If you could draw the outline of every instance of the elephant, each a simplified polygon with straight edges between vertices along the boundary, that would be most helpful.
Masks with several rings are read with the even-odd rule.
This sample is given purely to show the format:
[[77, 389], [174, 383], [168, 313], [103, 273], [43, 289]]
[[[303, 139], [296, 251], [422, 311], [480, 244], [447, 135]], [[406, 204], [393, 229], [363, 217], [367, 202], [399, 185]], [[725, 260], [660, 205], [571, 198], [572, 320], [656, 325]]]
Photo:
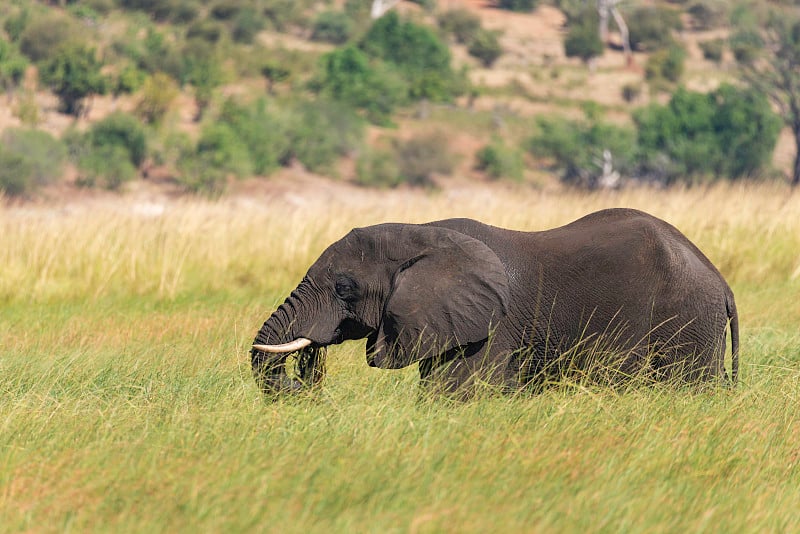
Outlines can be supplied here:
[[[528, 232], [500, 228], [462, 217], [420, 224], [386, 223], [354, 229], [323, 252], [287, 299], [271, 314], [257, 333], [251, 351], [252, 370], [263, 391], [297, 390], [318, 383], [324, 375], [325, 347], [366, 337], [366, 360], [370, 366], [386, 369], [403, 368], [417, 362], [422, 383], [439, 392], [469, 396], [479, 382], [507, 391], [556, 382], [567, 374], [600, 376], [615, 383], [627, 383], [629, 377], [644, 376], [655, 381], [677, 380], [682, 383], [737, 383], [739, 346], [738, 319], [733, 292], [717, 268], [690, 240], [671, 224], [636, 209], [615, 208], [594, 212], [559, 228]], [[731, 377], [725, 370], [726, 335], [731, 329]], [[287, 371], [286, 360], [295, 354], [295, 373]]]

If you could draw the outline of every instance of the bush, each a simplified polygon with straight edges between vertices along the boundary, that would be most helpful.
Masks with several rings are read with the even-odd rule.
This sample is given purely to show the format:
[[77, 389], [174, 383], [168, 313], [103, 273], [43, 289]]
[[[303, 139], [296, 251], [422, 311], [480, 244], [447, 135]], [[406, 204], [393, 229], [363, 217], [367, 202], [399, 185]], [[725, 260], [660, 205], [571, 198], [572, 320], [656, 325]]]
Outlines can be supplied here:
[[11, 151], [0, 145], [0, 193], [10, 196], [20, 196], [26, 193], [31, 188], [30, 179], [32, 171], [30, 162], [21, 155]]
[[263, 9], [263, 13], [269, 21], [271, 25], [276, 31], [285, 31], [289, 26], [302, 23], [305, 15], [303, 2], [299, 2], [295, 0], [264, 0], [265, 5]]
[[395, 187], [402, 182], [396, 154], [388, 150], [374, 149], [362, 152], [356, 162], [356, 182], [361, 185], [372, 187]]
[[50, 60], [69, 44], [80, 41], [82, 31], [72, 18], [51, 11], [46, 14], [35, 18], [26, 25], [20, 36], [20, 49], [31, 61], [38, 62]]
[[135, 178], [136, 174], [136, 169], [127, 158], [128, 154], [124, 147], [116, 145], [108, 145], [93, 148], [82, 155], [77, 162], [80, 173], [77, 184], [87, 187], [101, 187], [112, 190], [117, 190], [125, 183]]
[[451, 174], [454, 164], [454, 157], [450, 150], [447, 136], [442, 132], [437, 131], [413, 137], [405, 141], [398, 141], [395, 146], [400, 177], [403, 181], [416, 186], [434, 186], [433, 174]]
[[215, 122], [204, 126], [197, 144], [196, 155], [208, 165], [226, 174], [231, 174], [240, 177], [251, 175], [253, 169], [248, 148], [234, 129], [228, 124]]
[[231, 35], [235, 42], [247, 44], [252, 44], [256, 36], [265, 26], [263, 17], [255, 10], [251, 8], [245, 8], [240, 11], [232, 22]]
[[595, 57], [602, 55], [604, 50], [604, 44], [600, 38], [598, 28], [599, 23], [597, 14], [595, 10], [585, 10], [581, 16], [570, 23], [564, 42], [565, 53], [567, 57], [578, 57], [585, 62]]
[[751, 63], [756, 60], [764, 47], [764, 43], [762, 38], [757, 30], [751, 30], [743, 29], [732, 34], [729, 39], [729, 45], [736, 60], [741, 63]]
[[625, 101], [629, 103], [633, 102], [638, 99], [641, 95], [642, 87], [637, 83], [626, 83], [622, 88], [622, 96]]
[[487, 68], [491, 67], [494, 63], [502, 54], [503, 50], [498, 39], [498, 35], [496, 31], [481, 29], [475, 33], [473, 40], [469, 43], [468, 52], [470, 55], [479, 59], [483, 66]]
[[360, 50], [354, 46], [346, 46], [323, 56], [320, 77], [314, 85], [319, 92], [335, 100], [365, 111], [367, 119], [375, 124], [384, 125], [389, 124], [391, 115], [396, 107], [405, 103], [408, 88], [398, 75], [379, 62], [371, 64], [368, 57]]
[[352, 35], [354, 30], [353, 20], [345, 13], [340, 11], [325, 11], [318, 14], [313, 24], [311, 39], [317, 41], [322, 41], [337, 44], [342, 44], [348, 41]]
[[170, 109], [172, 103], [179, 93], [178, 87], [174, 80], [162, 72], [158, 72], [147, 78], [143, 84], [140, 97], [135, 110], [137, 115], [143, 120], [148, 123], [159, 123]]
[[477, 160], [476, 169], [486, 172], [488, 176], [496, 179], [503, 178], [510, 178], [517, 181], [521, 180], [523, 176], [524, 166], [522, 155], [519, 150], [507, 146], [499, 140], [494, 140], [489, 144], [480, 149], [475, 156]]
[[538, 0], [498, 0], [497, 3], [498, 7], [508, 10], [520, 12], [528, 12], [533, 11], [538, 4]]
[[127, 64], [121, 69], [113, 83], [113, 87], [112, 91], [114, 95], [128, 94], [136, 92], [143, 84], [147, 75], [135, 66], [130, 64]]
[[438, 101], [448, 101], [463, 91], [464, 81], [451, 69], [449, 48], [428, 28], [411, 22], [403, 22], [393, 10], [374, 22], [358, 45], [368, 56], [389, 62], [402, 73], [408, 84], [408, 95], [412, 100], [427, 99]]
[[700, 42], [699, 45], [705, 59], [718, 63], [722, 61], [725, 41], [721, 38], [717, 38]]
[[107, 91], [109, 83], [105, 76], [101, 72], [102, 64], [97, 58], [94, 50], [81, 45], [70, 45], [58, 50], [54, 56], [43, 63], [40, 73], [41, 79], [59, 98], [61, 105], [61, 110], [65, 113], [78, 116], [82, 111], [82, 102], [84, 98], [92, 94], [103, 94]]
[[0, 140], [0, 193], [11, 196], [20, 196], [28, 194], [39, 187], [56, 181], [63, 174], [63, 165], [66, 155], [66, 149], [64, 145], [48, 133], [38, 130], [22, 128], [11, 128], [4, 131]]
[[322, 99], [314, 102], [298, 104], [292, 110], [288, 127], [288, 133], [291, 145], [288, 158], [295, 158], [312, 172], [330, 172], [336, 159], [353, 151], [362, 141], [364, 133], [363, 122], [351, 109], [333, 102]]
[[644, 6], [636, 8], [626, 19], [629, 27], [629, 40], [632, 48], [640, 50], [657, 50], [668, 46], [673, 43], [672, 31], [683, 29], [679, 14], [676, 10], [665, 7], [654, 7]]
[[0, 88], [10, 90], [20, 85], [23, 79], [28, 63], [25, 57], [21, 55], [13, 44], [4, 40], [0, 40]]
[[782, 122], [772, 111], [764, 96], [751, 90], [739, 89], [729, 85], [723, 85], [714, 92], [707, 94], [678, 89], [666, 106], [653, 104], [637, 112], [634, 117], [638, 128], [638, 141], [642, 151], [641, 156], [644, 172], [661, 181], [694, 180], [705, 176], [737, 178], [754, 174], [768, 164]]
[[118, 0], [120, 6], [126, 9], [139, 10], [144, 12], [151, 16], [157, 21], [161, 22], [186, 23], [196, 19], [199, 14], [199, 7], [197, 2], [193, 0]]
[[684, 71], [684, 66], [686, 54], [685, 50], [677, 44], [673, 44], [667, 48], [658, 50], [652, 53], [648, 59], [645, 68], [645, 76], [647, 79], [655, 82], [666, 81], [675, 83], [680, 79]]
[[688, 14], [692, 16], [692, 24], [695, 30], [710, 30], [724, 25], [727, 21], [729, 13], [729, 9], [727, 0], [699, 0], [693, 2], [687, 9]]
[[247, 148], [253, 172], [259, 175], [266, 175], [272, 172], [280, 166], [287, 163], [290, 158], [291, 146], [290, 134], [287, 130], [285, 117], [268, 111], [265, 100], [261, 99], [250, 105], [243, 105], [229, 98], [223, 104], [218, 121], [228, 125]]
[[213, 44], [217, 43], [221, 38], [224, 32], [224, 28], [217, 22], [210, 20], [199, 20], [188, 27], [186, 34], [186, 40], [192, 40], [205, 41], [206, 43]]
[[21, 8], [7, 18], [3, 24], [3, 28], [11, 41], [16, 42], [19, 40], [25, 29], [30, 21], [30, 11], [26, 8]]
[[469, 10], [462, 8], [448, 10], [442, 13], [437, 17], [437, 21], [440, 28], [445, 32], [454, 36], [457, 42], [467, 44], [473, 41], [478, 31], [481, 30], [481, 22], [479, 17]]
[[143, 127], [136, 118], [123, 112], [114, 112], [102, 120], [92, 125], [87, 134], [87, 139], [90, 146], [96, 149], [109, 146], [122, 148], [122, 152], [116, 150], [116, 154], [124, 154], [124, 158], [130, 162], [134, 167], [139, 167], [144, 161], [147, 155], [146, 135]]
[[67, 154], [65, 145], [45, 131], [25, 128], [10, 128], [5, 130], [0, 138], [5, 149], [10, 152], [20, 155], [26, 160], [30, 173], [28, 177], [30, 186], [37, 187], [55, 182], [63, 174], [63, 167]]
[[528, 140], [528, 148], [535, 156], [552, 158], [554, 168], [560, 171], [562, 181], [571, 185], [590, 188], [598, 187], [603, 171], [604, 152], [608, 151], [612, 159], [614, 169], [624, 175], [629, 175], [634, 171], [636, 162], [636, 133], [632, 129], [609, 124], [594, 120], [589, 122], [543, 117], [537, 120], [539, 132]]

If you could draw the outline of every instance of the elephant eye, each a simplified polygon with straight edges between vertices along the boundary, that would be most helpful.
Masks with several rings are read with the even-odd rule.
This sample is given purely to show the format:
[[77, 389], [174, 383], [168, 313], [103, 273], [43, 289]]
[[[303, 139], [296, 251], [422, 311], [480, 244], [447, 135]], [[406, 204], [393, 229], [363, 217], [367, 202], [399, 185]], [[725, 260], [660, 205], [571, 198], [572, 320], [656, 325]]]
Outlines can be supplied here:
[[348, 277], [339, 277], [335, 284], [335, 293], [341, 298], [346, 301], [353, 301], [357, 296], [357, 286], [354, 280], [353, 280]]

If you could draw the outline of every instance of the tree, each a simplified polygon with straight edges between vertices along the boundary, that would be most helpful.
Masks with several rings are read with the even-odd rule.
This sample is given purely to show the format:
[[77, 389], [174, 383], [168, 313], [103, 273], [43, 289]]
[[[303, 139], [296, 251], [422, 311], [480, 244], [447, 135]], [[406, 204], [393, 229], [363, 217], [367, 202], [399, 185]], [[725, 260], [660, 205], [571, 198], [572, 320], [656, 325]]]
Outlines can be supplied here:
[[602, 55], [604, 48], [604, 42], [600, 37], [597, 30], [597, 15], [592, 11], [588, 10], [584, 10], [580, 16], [576, 18], [570, 23], [569, 28], [564, 40], [564, 46], [566, 57], [578, 57], [586, 63], [590, 63], [593, 58]]
[[44, 83], [50, 87], [60, 100], [62, 111], [68, 114], [79, 116], [84, 110], [83, 99], [93, 94], [104, 94], [109, 86], [106, 78], [101, 72], [102, 63], [97, 59], [94, 49], [78, 44], [59, 49], [54, 56], [42, 65], [41, 76]]
[[756, 91], [766, 95], [777, 108], [786, 125], [792, 130], [795, 144], [795, 155], [791, 181], [792, 188], [800, 185], [800, 10], [795, 9], [771, 13], [766, 23], [759, 32], [763, 44], [756, 58], [743, 57], [740, 63], [745, 79]]

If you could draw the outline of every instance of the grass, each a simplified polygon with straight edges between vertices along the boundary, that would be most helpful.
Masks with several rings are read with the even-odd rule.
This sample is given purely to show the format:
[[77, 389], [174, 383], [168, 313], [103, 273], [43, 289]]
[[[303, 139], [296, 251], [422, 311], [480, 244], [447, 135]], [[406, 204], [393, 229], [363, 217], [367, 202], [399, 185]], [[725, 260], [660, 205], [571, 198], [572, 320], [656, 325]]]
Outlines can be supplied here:
[[[428, 196], [402, 191], [348, 194], [323, 203], [324, 194], [309, 193], [306, 205], [252, 204], [242, 201], [169, 203], [162, 215], [147, 215], [120, 200], [88, 209], [0, 208], [0, 531], [106, 531], [443, 532], [796, 531], [800, 529], [800, 372], [800, 198], [774, 186], [671, 190], [637, 190], [588, 196], [517, 188], [451, 190]], [[319, 391], [265, 403], [250, 377], [248, 347], [261, 323], [294, 286], [321, 250], [352, 227], [388, 220], [419, 221], [463, 215], [515, 229], [544, 229], [609, 205], [640, 207], [669, 220], [693, 239], [722, 270], [736, 293], [742, 328], [741, 383], [737, 389], [696, 392], [667, 387], [610, 388], [567, 385], [535, 396], [485, 397], [464, 404], [417, 400], [416, 370], [384, 371], [365, 366], [362, 341], [330, 349], [329, 374]]]

